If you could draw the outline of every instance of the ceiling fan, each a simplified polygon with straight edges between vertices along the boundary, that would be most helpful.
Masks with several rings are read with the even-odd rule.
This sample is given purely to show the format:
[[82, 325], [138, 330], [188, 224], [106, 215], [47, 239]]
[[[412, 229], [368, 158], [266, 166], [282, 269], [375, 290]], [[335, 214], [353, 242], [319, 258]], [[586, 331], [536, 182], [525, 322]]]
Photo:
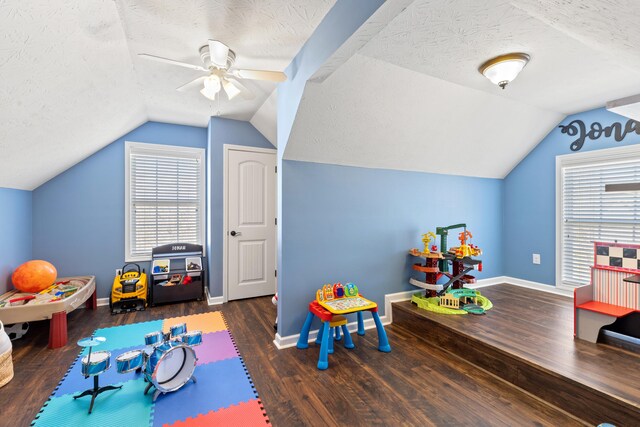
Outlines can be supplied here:
[[178, 92], [202, 85], [200, 94], [213, 101], [222, 89], [230, 101], [239, 95], [246, 99], [254, 99], [254, 94], [236, 79], [247, 79], [277, 82], [285, 81], [287, 77], [283, 72], [275, 71], [239, 69], [232, 68], [236, 58], [235, 52], [222, 42], [215, 40], [208, 40], [208, 44], [201, 47], [199, 51], [203, 65], [196, 65], [144, 53], [138, 54], [142, 58], [180, 66], [207, 73], [177, 88]]

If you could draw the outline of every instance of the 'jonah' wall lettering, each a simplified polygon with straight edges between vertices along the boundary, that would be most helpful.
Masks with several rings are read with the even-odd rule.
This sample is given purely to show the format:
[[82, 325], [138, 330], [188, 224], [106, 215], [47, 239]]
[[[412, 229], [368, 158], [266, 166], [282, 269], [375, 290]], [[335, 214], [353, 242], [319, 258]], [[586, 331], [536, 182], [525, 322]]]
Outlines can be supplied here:
[[560, 125], [561, 132], [570, 136], [578, 136], [571, 144], [569, 148], [573, 151], [579, 151], [583, 146], [586, 139], [594, 141], [603, 136], [609, 138], [612, 134], [617, 142], [621, 142], [628, 134], [635, 133], [640, 135], [640, 122], [633, 120], [628, 120], [624, 126], [619, 122], [615, 122], [609, 126], [603, 127], [601, 123], [597, 122], [592, 123], [587, 131], [585, 123], [581, 120], [574, 120], [566, 125]]

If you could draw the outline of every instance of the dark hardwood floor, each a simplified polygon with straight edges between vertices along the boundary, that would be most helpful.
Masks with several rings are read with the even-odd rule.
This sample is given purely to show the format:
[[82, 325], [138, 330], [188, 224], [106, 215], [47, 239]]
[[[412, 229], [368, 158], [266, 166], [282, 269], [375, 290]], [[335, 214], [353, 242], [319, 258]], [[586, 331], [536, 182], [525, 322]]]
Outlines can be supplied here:
[[319, 349], [313, 344], [308, 350], [288, 349], [278, 351], [272, 343], [275, 311], [269, 297], [209, 307], [204, 303], [187, 303], [156, 307], [143, 312], [111, 316], [106, 306], [94, 311], [79, 309], [69, 315], [69, 345], [59, 350], [47, 350], [48, 322], [33, 322], [27, 336], [14, 342], [14, 360], [15, 378], [0, 390], [0, 426], [28, 426], [77, 354], [76, 340], [91, 333], [96, 328], [216, 310], [223, 311], [271, 421], [275, 426], [332, 425], [398, 425], [549, 426], [585, 425], [581, 421], [446, 351], [428, 344], [412, 328], [399, 325], [389, 325], [387, 330], [393, 351], [387, 354], [376, 351], [377, 339], [374, 331], [368, 331], [365, 337], [353, 336], [356, 348], [348, 351], [338, 344], [327, 371], [318, 371], [316, 366]]
[[479, 289], [494, 303], [494, 308], [482, 316], [445, 316], [419, 309], [408, 301], [393, 304], [394, 326], [408, 327], [432, 344], [448, 350], [531, 393], [568, 411], [593, 424], [607, 421], [619, 425], [640, 426], [640, 355], [623, 349], [601, 344], [593, 344], [573, 337], [573, 299], [552, 294], [505, 284]]

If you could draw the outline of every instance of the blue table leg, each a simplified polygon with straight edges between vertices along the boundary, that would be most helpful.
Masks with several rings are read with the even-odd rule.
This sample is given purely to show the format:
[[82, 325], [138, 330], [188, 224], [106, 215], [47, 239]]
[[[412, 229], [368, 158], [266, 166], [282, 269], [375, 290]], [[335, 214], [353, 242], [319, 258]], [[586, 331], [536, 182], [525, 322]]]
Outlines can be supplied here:
[[297, 343], [297, 349], [304, 349], [308, 348], [308, 337], [311, 324], [313, 320], [314, 314], [312, 313], [308, 313], [307, 317], [301, 331], [299, 339]]
[[378, 336], [379, 344], [378, 350], [382, 352], [391, 352], [391, 348], [389, 344], [385, 329], [381, 322], [378, 314], [376, 311], [372, 311], [371, 313], [375, 323], [377, 331]]
[[317, 368], [320, 370], [326, 370], [328, 367], [328, 350], [330, 334], [330, 330], [329, 321], [327, 321], [322, 323], [321, 331], [322, 333], [322, 340]]
[[344, 337], [344, 347], [348, 349], [351, 349], [355, 347], [350, 334], [348, 330], [347, 325], [342, 325], [342, 329]]
[[328, 354], [333, 354], [334, 352], [334, 329], [337, 329], [334, 327], [330, 327], [329, 333], [328, 346]]
[[336, 341], [340, 341], [341, 339], [341, 329], [340, 327], [336, 327], [335, 330], [335, 339]]
[[322, 341], [323, 333], [323, 325], [321, 322], [321, 325], [318, 331], [318, 332], [315, 343], [318, 345], [320, 345]]
[[365, 334], [364, 324], [362, 311], [358, 311], [357, 314], [357, 323], [358, 325], [357, 334], [361, 336], [364, 336]]

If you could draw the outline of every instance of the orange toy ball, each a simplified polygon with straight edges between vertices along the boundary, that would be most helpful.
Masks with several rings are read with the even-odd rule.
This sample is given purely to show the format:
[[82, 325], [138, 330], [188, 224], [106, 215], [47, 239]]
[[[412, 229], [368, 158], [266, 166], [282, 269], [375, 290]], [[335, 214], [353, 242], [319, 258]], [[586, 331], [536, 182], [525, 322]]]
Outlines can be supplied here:
[[57, 270], [51, 263], [41, 260], [33, 260], [25, 262], [21, 265], [13, 272], [12, 281], [15, 288], [23, 292], [34, 293], [40, 292], [50, 286], [55, 282], [57, 275]]

